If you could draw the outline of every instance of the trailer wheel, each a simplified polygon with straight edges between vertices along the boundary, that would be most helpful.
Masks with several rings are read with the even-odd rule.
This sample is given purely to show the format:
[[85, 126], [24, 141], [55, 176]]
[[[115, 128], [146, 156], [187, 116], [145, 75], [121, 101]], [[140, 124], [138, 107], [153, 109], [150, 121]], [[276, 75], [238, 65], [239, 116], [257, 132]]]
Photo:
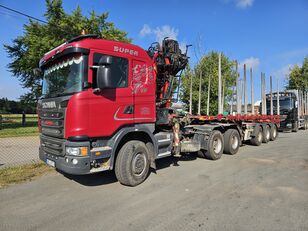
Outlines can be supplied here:
[[135, 186], [143, 182], [147, 177], [149, 173], [149, 161], [148, 157], [149, 155], [149, 151], [145, 144], [141, 141], [133, 140], [134, 141], [129, 141], [125, 144], [121, 148], [116, 159], [115, 168], [115, 173], [116, 177], [121, 184], [129, 186]]
[[262, 144], [263, 137], [263, 133], [261, 128], [260, 126], [256, 126], [255, 129], [254, 134], [255, 132], [255, 136], [252, 138], [251, 138], [250, 142], [252, 145], [259, 146]]
[[262, 143], [268, 143], [270, 139], [270, 129], [269, 125], [266, 125], [263, 129], [263, 134]]
[[211, 134], [208, 141], [208, 146], [207, 150], [202, 150], [198, 152], [198, 156], [213, 160], [216, 160], [221, 158], [223, 152], [224, 146], [224, 141], [222, 133], [220, 131], [214, 130]]
[[238, 131], [235, 129], [228, 129], [224, 134], [224, 153], [233, 155], [237, 153], [239, 149], [240, 145], [240, 137]]
[[278, 135], [277, 128], [275, 125], [273, 125], [270, 130], [270, 140], [272, 141], [276, 140], [276, 139]]

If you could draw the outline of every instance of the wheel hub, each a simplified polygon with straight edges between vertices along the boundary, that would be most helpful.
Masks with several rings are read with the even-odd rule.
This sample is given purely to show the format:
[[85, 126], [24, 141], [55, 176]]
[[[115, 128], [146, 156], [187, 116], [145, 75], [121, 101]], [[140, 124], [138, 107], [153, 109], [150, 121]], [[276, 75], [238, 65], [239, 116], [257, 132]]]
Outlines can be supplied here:
[[133, 173], [138, 176], [143, 174], [144, 170], [145, 172], [146, 163], [146, 159], [145, 154], [141, 153], [137, 153], [134, 158], [132, 162], [132, 165]]
[[238, 147], [238, 142], [239, 144], [238, 138], [235, 136], [233, 136], [231, 141], [231, 145], [234, 150]]
[[216, 154], [217, 154], [221, 151], [222, 147], [222, 142], [219, 138], [215, 138], [217, 139], [214, 139], [213, 144], [213, 149]]

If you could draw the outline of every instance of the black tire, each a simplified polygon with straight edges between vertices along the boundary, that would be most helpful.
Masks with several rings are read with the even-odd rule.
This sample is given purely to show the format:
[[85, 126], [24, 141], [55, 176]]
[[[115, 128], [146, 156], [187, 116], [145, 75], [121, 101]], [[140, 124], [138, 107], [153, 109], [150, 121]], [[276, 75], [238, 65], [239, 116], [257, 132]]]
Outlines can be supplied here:
[[298, 122], [293, 123], [293, 124], [292, 128], [293, 126], [292, 132], [298, 132], [299, 128], [298, 130]]
[[132, 140], [134, 141], [129, 141], [123, 145], [118, 154], [116, 159], [115, 168], [115, 173], [116, 177], [121, 184], [129, 186], [135, 186], [143, 182], [147, 177], [149, 173], [149, 151], [146, 145], [142, 142], [137, 140]]
[[235, 129], [228, 129], [224, 134], [224, 153], [233, 155], [237, 153], [239, 149], [240, 145], [240, 136], [237, 130]]
[[308, 122], [306, 121], [305, 120], [303, 129], [306, 130], [308, 129]]
[[198, 156], [212, 160], [217, 160], [221, 158], [223, 152], [224, 146], [224, 140], [223, 136], [220, 131], [214, 130], [211, 134], [208, 141], [208, 146], [207, 150], [201, 150], [198, 152]]
[[273, 124], [271, 127], [270, 132], [270, 141], [272, 141], [276, 140], [276, 139], [278, 136], [278, 131], [276, 125]]
[[265, 125], [267, 126], [263, 127], [263, 132], [262, 143], [268, 143], [270, 140], [270, 127], [269, 125]]
[[254, 133], [255, 135], [252, 139], [251, 137], [250, 143], [255, 146], [260, 146], [262, 144], [263, 136], [262, 128], [258, 125], [255, 128]]

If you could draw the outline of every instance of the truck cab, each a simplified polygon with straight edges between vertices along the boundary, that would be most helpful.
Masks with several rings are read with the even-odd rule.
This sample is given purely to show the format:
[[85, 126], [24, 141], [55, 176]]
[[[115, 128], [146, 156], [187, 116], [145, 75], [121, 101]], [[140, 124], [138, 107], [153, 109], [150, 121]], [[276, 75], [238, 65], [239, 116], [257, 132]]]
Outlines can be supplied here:
[[114, 160], [110, 158], [114, 152], [115, 143], [120, 142], [120, 138], [131, 131], [137, 130], [152, 137], [156, 118], [155, 95], [155, 65], [144, 49], [131, 44], [100, 39], [93, 35], [80, 36], [65, 43], [47, 53], [40, 61], [40, 67], [43, 72], [43, 79], [42, 96], [38, 103], [38, 109], [40, 136], [40, 159], [52, 166], [62, 171], [73, 174], [86, 174], [97, 170], [112, 169]]

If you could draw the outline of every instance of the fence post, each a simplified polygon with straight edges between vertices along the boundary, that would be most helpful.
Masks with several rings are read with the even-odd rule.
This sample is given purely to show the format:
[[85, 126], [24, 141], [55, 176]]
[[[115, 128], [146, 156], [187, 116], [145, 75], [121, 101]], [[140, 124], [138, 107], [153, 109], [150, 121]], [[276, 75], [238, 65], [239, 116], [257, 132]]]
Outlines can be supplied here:
[[24, 111], [22, 113], [22, 126], [24, 127], [26, 124], [26, 115]]
[[2, 115], [0, 115], [0, 131], [2, 128]]

